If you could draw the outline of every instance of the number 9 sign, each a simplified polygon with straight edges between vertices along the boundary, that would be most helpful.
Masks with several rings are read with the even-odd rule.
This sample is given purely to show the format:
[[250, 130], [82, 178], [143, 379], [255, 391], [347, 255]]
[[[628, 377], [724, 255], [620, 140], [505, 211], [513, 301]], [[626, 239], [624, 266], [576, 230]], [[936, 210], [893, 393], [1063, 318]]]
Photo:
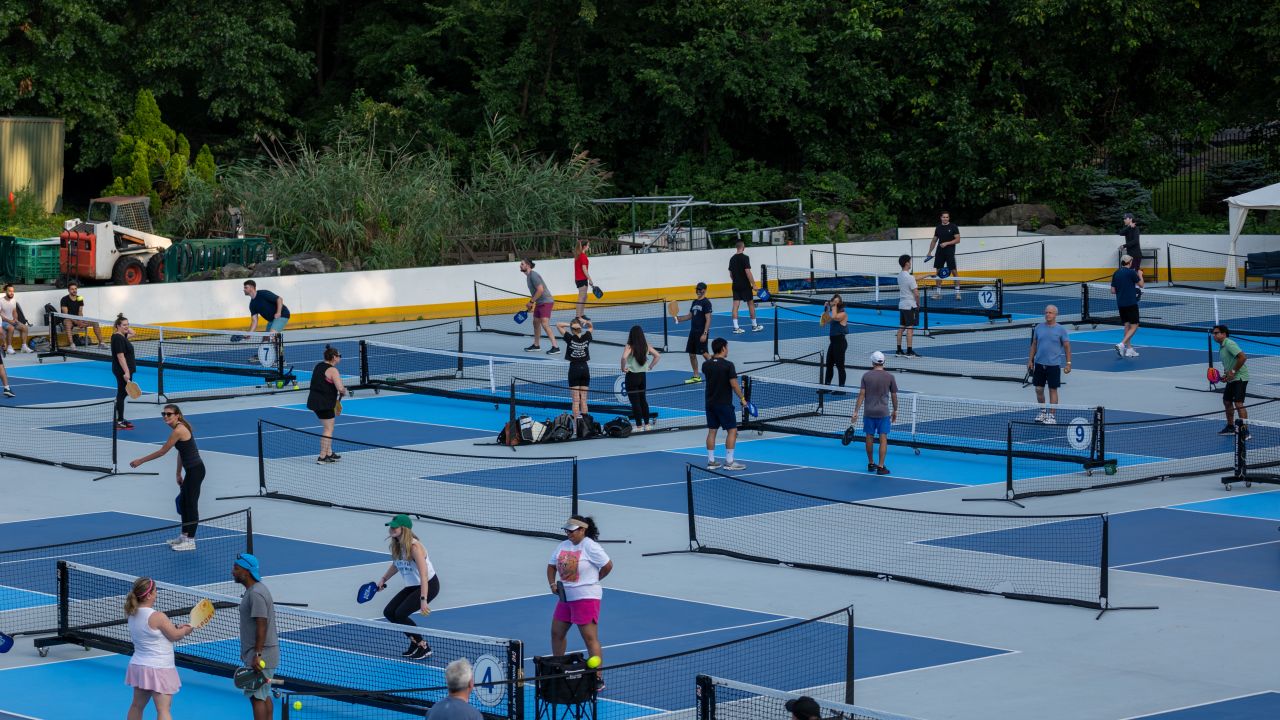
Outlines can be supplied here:
[[1080, 450], [1086, 450], [1090, 447], [1092, 440], [1092, 421], [1084, 417], [1077, 417], [1072, 420], [1067, 428], [1067, 439], [1069, 444], [1073, 449]]

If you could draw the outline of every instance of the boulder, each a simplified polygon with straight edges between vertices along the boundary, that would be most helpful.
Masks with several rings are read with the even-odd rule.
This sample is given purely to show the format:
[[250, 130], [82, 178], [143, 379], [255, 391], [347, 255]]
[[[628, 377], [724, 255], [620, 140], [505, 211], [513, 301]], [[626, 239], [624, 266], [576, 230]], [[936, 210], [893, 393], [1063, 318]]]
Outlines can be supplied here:
[[1057, 215], [1048, 205], [1020, 203], [996, 208], [985, 214], [979, 221], [979, 225], [1016, 225], [1021, 231], [1036, 231], [1045, 224], [1057, 223], [1058, 219]]
[[[287, 263], [294, 264], [309, 260], [314, 260], [318, 261], [323, 269], [318, 272], [337, 272], [340, 267], [340, 263], [336, 258], [318, 252], [308, 251], [290, 256], [284, 260]], [[307, 267], [315, 267], [308, 263]]]
[[293, 275], [320, 274], [327, 272], [326, 266], [320, 258], [312, 257], [307, 257], [298, 259], [290, 258], [282, 262], [279, 267], [279, 274], [283, 276]]
[[832, 210], [826, 214], [825, 220], [827, 229], [833, 232], [839, 230], [843, 227], [847, 227], [849, 223], [849, 216], [844, 212], [837, 210]]
[[1054, 224], [1046, 224], [1038, 228], [1035, 232], [1045, 235], [1060, 235], [1064, 234], [1063, 229]]
[[183, 280], [186, 281], [199, 281], [216, 279], [220, 279], [221, 275], [221, 271], [218, 269], [211, 269], [187, 275]]
[[276, 260], [268, 260], [256, 264], [253, 268], [251, 276], [255, 278], [264, 277], [272, 277], [280, 274], [280, 261]]
[[242, 265], [234, 263], [230, 263], [222, 267], [220, 273], [220, 277], [227, 279], [242, 279], [251, 277], [253, 273], [250, 269]]
[[1069, 225], [1062, 229], [1062, 234], [1069, 235], [1095, 235], [1100, 234], [1099, 230], [1093, 226], [1082, 224], [1077, 224], [1073, 225]]

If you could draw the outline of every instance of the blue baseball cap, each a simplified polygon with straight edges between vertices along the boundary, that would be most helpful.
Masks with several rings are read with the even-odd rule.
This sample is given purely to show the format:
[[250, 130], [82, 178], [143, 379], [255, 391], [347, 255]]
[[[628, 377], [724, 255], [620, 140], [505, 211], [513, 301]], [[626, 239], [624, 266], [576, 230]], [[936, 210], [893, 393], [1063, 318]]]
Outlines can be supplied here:
[[260, 567], [259, 561], [254, 555], [247, 553], [240, 553], [235, 560], [236, 565], [248, 571], [255, 580], [261, 582]]

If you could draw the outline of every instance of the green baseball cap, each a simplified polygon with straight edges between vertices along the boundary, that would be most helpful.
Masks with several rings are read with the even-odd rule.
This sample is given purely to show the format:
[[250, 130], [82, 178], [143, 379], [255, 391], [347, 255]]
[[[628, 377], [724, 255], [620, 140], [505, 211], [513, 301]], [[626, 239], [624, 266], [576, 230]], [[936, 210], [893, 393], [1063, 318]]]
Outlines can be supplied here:
[[413, 523], [410, 517], [404, 514], [397, 514], [385, 525], [392, 528], [412, 528]]

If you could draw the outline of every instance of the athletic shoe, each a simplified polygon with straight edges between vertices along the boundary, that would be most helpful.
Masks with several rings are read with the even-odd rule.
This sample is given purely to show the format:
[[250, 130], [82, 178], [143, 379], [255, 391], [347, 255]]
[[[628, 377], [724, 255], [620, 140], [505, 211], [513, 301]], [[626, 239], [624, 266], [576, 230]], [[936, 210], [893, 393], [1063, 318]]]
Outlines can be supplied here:
[[34, 353], [35, 351], [33, 347], [29, 344], [21, 346], [20, 353]]
[[187, 539], [182, 542], [172, 545], [171, 548], [174, 551], [181, 552], [192, 551], [196, 550], [196, 544], [194, 540], [190, 539]]
[[603, 677], [597, 674], [596, 679], [596, 686], [595, 691], [598, 693], [602, 692], [606, 689], [606, 685]]
[[421, 644], [418, 644], [414, 653], [408, 657], [413, 660], [421, 660], [429, 658], [433, 655], [433, 650], [425, 641]]
[[895, 351], [895, 356], [902, 357], [906, 355], [906, 354], [902, 348], [898, 347]]
[[1123, 358], [1126, 356], [1125, 351], [1125, 347], [1123, 343], [1118, 343], [1114, 346], [1119, 357]]
[[940, 292], [936, 292], [931, 295], [932, 299], [939, 300], [940, 300], [942, 296]]
[[410, 641], [408, 646], [406, 650], [401, 653], [401, 656], [407, 658], [412, 658], [414, 654], [416, 654], [420, 646], [414, 641]]
[[180, 536], [166, 540], [166, 544], [172, 547], [189, 541], [185, 535], [180, 535]]
[[547, 351], [546, 354], [551, 355], [557, 355], [561, 352], [559, 346], [554, 346]]
[[1249, 430], [1247, 425], [1240, 427], [1240, 435], [1242, 440], [1246, 441], [1251, 440], [1252, 436]]
[[745, 464], [736, 461], [725, 464], [723, 467], [724, 470], [738, 471], [739, 470], [745, 470], [746, 468]]
[[740, 327], [735, 327], [733, 331], [734, 334], [743, 334], [747, 331], [746, 330]]
[[684, 381], [685, 384], [693, 384], [700, 383], [703, 381], [700, 375], [694, 375]]
[[916, 353], [912, 348], [907, 348], [906, 353], [907, 357], [915, 358], [922, 357]]
[[878, 466], [874, 463], [868, 463], [867, 468], [869, 472], [873, 472], [877, 470]]
[[12, 398], [16, 396], [9, 386], [3, 386], [3, 393], [4, 397], [8, 398]]
[[720, 469], [723, 465], [718, 461], [712, 460], [707, 463], [707, 469], [711, 470], [715, 470]]
[[524, 352], [536, 352], [540, 350], [540, 345], [531, 345], [524, 348]]
[[877, 475], [890, 475], [890, 470], [885, 466], [878, 466], [875, 471]]
[[319, 464], [332, 464], [336, 462], [331, 456], [323, 456], [317, 458], [316, 463]]
[[1217, 434], [1225, 436], [1234, 434], [1234, 430], [1231, 424], [1226, 424], [1223, 428], [1219, 430]]
[[119, 430], [130, 430], [134, 429], [134, 425], [130, 422], [125, 420], [115, 422], [115, 428]]
[[1035, 418], [1034, 422], [1039, 423], [1044, 423], [1047, 415], [1046, 410], [1040, 410]]
[[761, 332], [765, 329], [763, 325], [753, 325], [752, 330], [754, 332]]
[[1056, 416], [1053, 414], [1047, 414], [1044, 421], [1044, 424], [1049, 425], [1057, 425]]
[[335, 461], [341, 460], [342, 456], [341, 455], [337, 453], [331, 452], [328, 457]]
[[1125, 358], [1136, 358], [1140, 356], [1138, 352], [1132, 347], [1127, 347], [1125, 350]]
[[248, 358], [247, 363], [257, 365], [261, 364], [259, 357], [257, 355], [253, 355]]

